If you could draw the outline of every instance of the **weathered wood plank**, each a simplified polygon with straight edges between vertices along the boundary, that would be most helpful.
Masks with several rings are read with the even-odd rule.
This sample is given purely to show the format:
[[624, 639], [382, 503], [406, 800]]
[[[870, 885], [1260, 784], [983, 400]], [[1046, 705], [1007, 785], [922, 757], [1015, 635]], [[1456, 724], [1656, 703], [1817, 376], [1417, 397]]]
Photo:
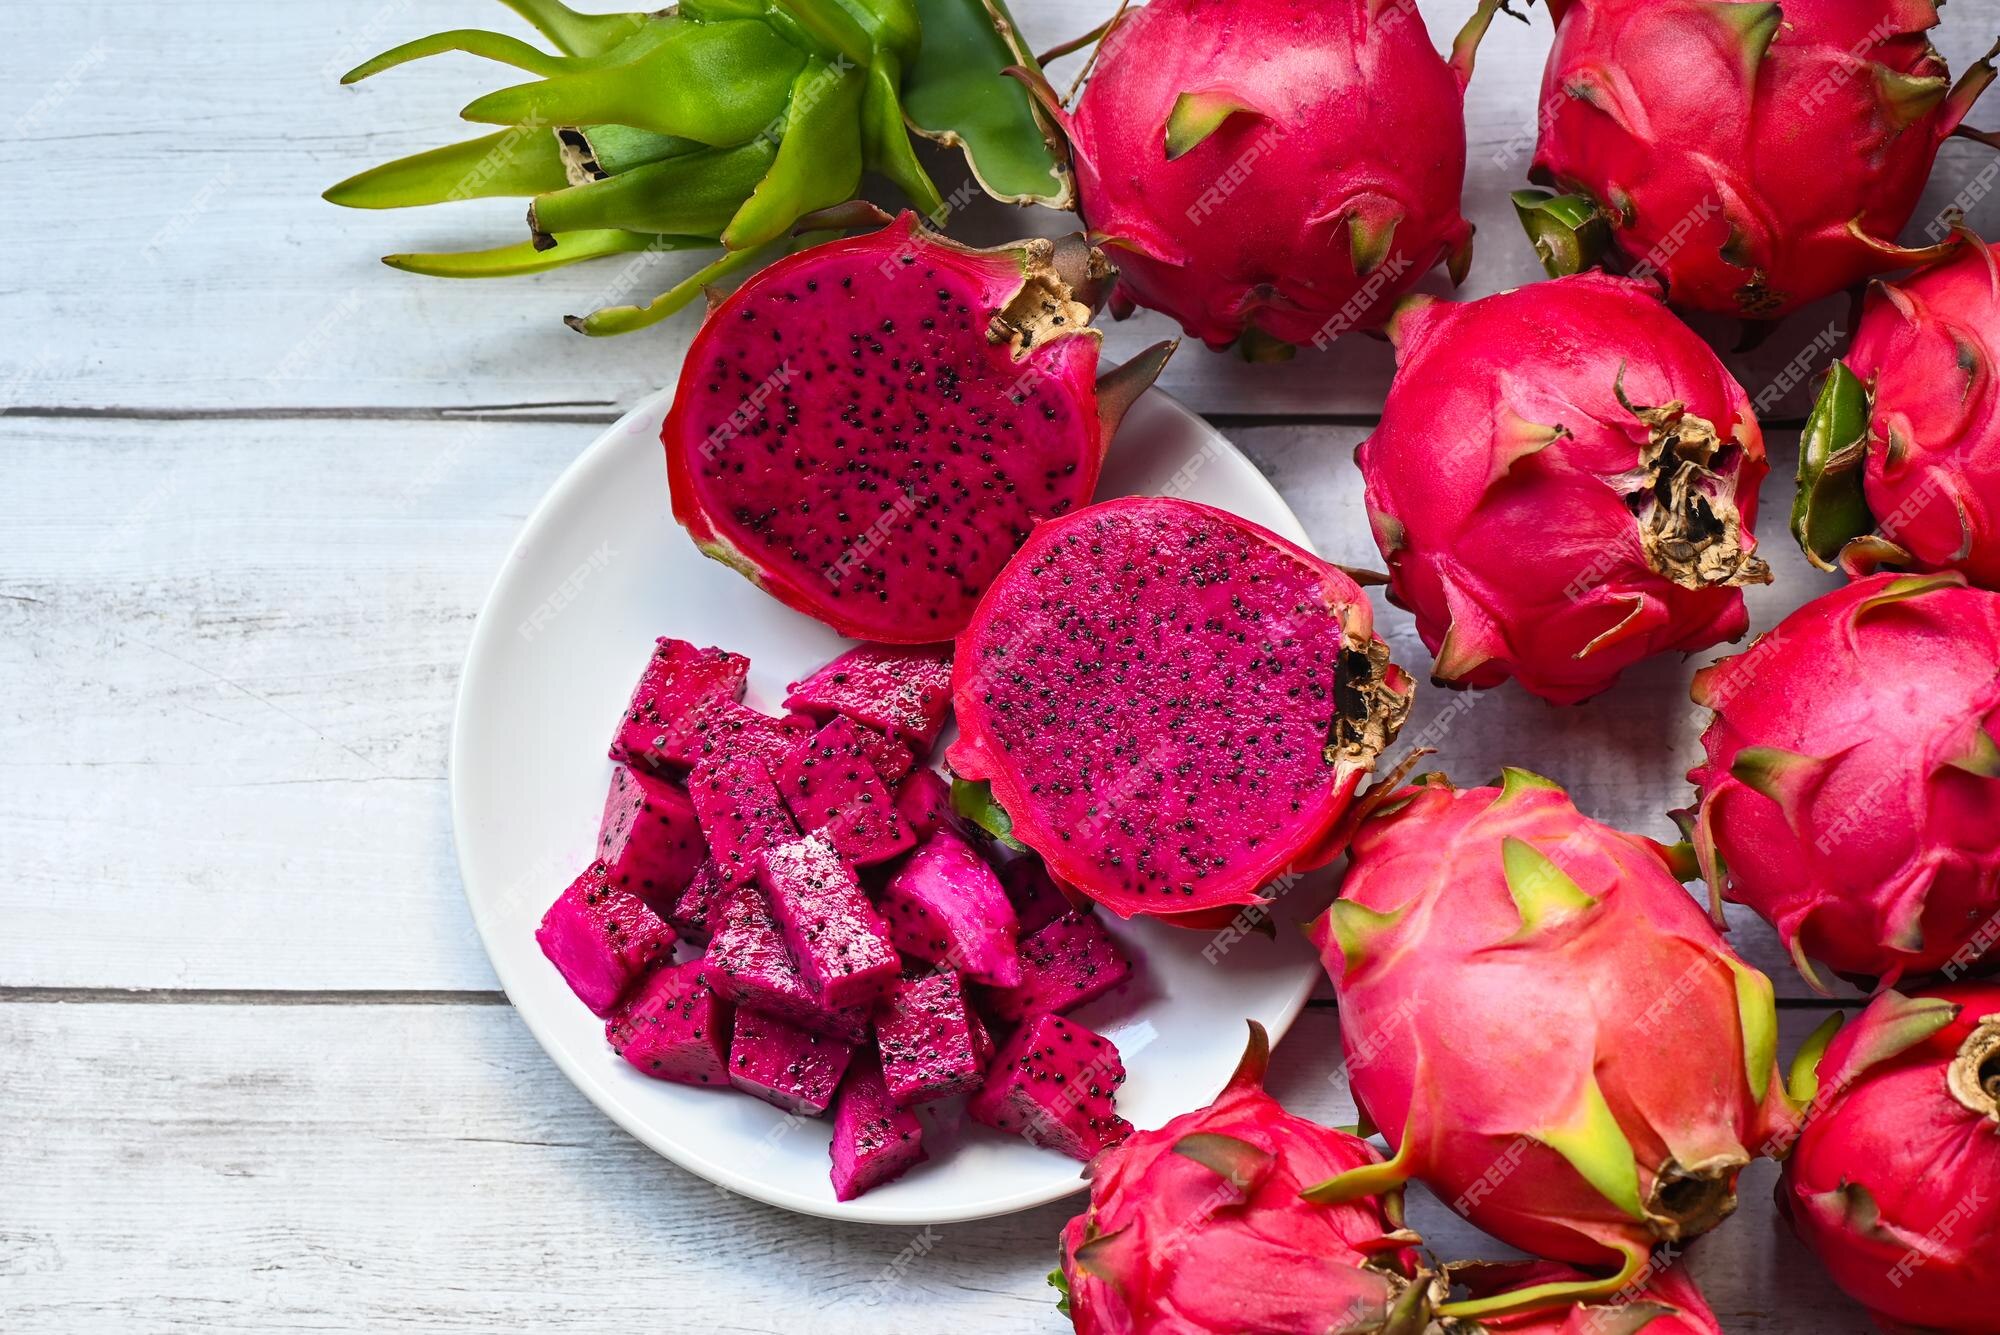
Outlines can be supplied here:
[[[459, 896], [446, 801], [445, 754], [456, 676], [475, 612], [524, 515], [594, 431], [586, 426], [540, 423], [236, 421], [189, 426], [17, 418], [0, 424], [11, 484], [0, 493], [0, 676], [11, 684], [0, 721], [0, 986], [489, 989], [495, 984]], [[1587, 707], [1557, 711], [1511, 688], [1469, 697], [1423, 687], [1412, 730], [1462, 782], [1482, 782], [1506, 762], [1543, 768], [1567, 783], [1586, 812], [1659, 838], [1673, 838], [1664, 810], [1683, 801], [1701, 720], [1685, 696], [1692, 664], [1663, 659]], [[1351, 454], [1359, 428], [1245, 428], [1234, 435], [1291, 499], [1316, 542], [1335, 560], [1375, 565]], [[1770, 543], [1781, 582], [1752, 594], [1759, 628], [1824, 584], [1781, 542]], [[1744, 914], [1738, 944], [1792, 995], [1803, 994], [1769, 931]], [[1406, 614], [1383, 607], [1383, 625], [1400, 662], [1419, 670], [1427, 660]], [[78, 899], [116, 886], [115, 909]]]
[[[918, 1230], [846, 1226], [795, 1216], [719, 1192], [629, 1140], [569, 1086], [506, 1007], [286, 1007], [0, 1004], [0, 1123], [12, 1129], [0, 1146], [0, 1325], [15, 1335], [114, 1329], [155, 1331], [609, 1329], [629, 1326], [636, 1309], [672, 1313], [674, 1329], [738, 1332], [1062, 1331], [1045, 1282], [1068, 1203], [1004, 1219]], [[1747, 1175], [1739, 1216], [1691, 1250], [1690, 1263], [1731, 1335], [1800, 1331], [1860, 1335], [1868, 1326], [1772, 1219], [1768, 1163]], [[1277, 1055], [1272, 1088], [1291, 1108], [1329, 1123], [1351, 1120], [1331, 1012], [1312, 1010]], [[1413, 1221], [1446, 1258], [1505, 1253], [1434, 1202], [1413, 1197]], [[1813, 1016], [1787, 1015], [1788, 1048]]]
[[[558, 318], [671, 280], [696, 262], [671, 256], [493, 283], [446, 282], [390, 272], [375, 262], [388, 251], [488, 245], [522, 235], [518, 201], [474, 201], [451, 208], [371, 214], [338, 209], [318, 197], [335, 180], [378, 161], [471, 135], [456, 109], [509, 76], [467, 57], [443, 58], [348, 89], [335, 83], [347, 65], [416, 34], [467, 24], [516, 25], [497, 5], [471, 0], [418, 6], [391, 0], [333, 0], [308, 10], [247, 0], [161, 6], [134, 0], [92, 0], [68, 6], [9, 6], [0, 17], [0, 166], [34, 185], [35, 206], [8, 210], [0, 234], [10, 254], [34, 257], [6, 285], [9, 318], [37, 335], [0, 344], [0, 405], [144, 408], [629, 403], [673, 374], [692, 327], [688, 321], [632, 338], [585, 343]], [[1529, 24], [1495, 23], [1469, 93], [1466, 211], [1481, 233], [1467, 294], [1480, 295], [1539, 276], [1506, 195], [1524, 180], [1549, 18], [1536, 9]], [[1164, 384], [1201, 411], [1374, 413], [1391, 368], [1386, 345], [1353, 337], [1329, 353], [1273, 368], [1188, 347], [1169, 370]], [[1755, 394], [1795, 357], [1814, 371], [1824, 366], [1823, 330], [1847, 322], [1841, 300], [1796, 315], [1738, 369]], [[1111, 11], [1115, 0], [1017, 0], [1018, 20], [1038, 45], [1072, 35]], [[1958, 0], [1937, 35], [1954, 68], [1962, 68], [1991, 42], [1998, 0]], [[1953, 140], [1910, 235], [1971, 182], [1987, 190], [1988, 149]], [[983, 241], [1074, 226], [1067, 217], [980, 206], [963, 212], [963, 236]], [[1444, 45], [1472, 6], [1459, 0], [1420, 0], [1435, 45]], [[1169, 332], [1166, 322], [1149, 316], [1114, 329], [1108, 347], [1123, 357]], [[2000, 230], [2000, 199], [1982, 198], [1969, 215], [1985, 232]], [[960, 164], [932, 158], [946, 194], [966, 175]], [[1771, 400], [1780, 413], [1802, 411], [1798, 390]], [[165, 70], [162, 52], [200, 53]]]

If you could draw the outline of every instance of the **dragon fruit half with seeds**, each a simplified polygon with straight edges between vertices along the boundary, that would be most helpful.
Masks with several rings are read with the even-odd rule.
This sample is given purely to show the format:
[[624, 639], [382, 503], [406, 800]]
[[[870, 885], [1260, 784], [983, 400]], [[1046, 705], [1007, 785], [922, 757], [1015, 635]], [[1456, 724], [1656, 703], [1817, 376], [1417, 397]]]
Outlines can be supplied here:
[[1240, 1332], [1342, 1331], [1362, 1335], [1412, 1335], [1426, 1331], [1433, 1295], [1417, 1268], [1417, 1236], [1403, 1226], [1399, 1188], [1329, 1206], [1301, 1200], [1302, 1188], [1354, 1168], [1380, 1165], [1380, 1156], [1364, 1140], [1290, 1114], [1262, 1089], [1269, 1053], [1266, 1032], [1253, 1020], [1248, 1051], [1220, 1095], [1208, 1107], [1178, 1116], [1157, 1130], [1136, 1132], [1091, 1165], [1089, 1205], [1063, 1228], [1060, 1282], [1078, 1335], [1135, 1335], [1153, 1330], [1188, 1335], [1236, 1335]]
[[1379, 326], [1398, 298], [1442, 260], [1456, 282], [1469, 267], [1473, 229], [1459, 211], [1467, 151], [1463, 101], [1475, 50], [1498, 5], [1480, 3], [1445, 60], [1436, 53], [1417, 7], [1364, 0], [1155, 0], [1121, 15], [1102, 40], [1091, 77], [1072, 114], [1039, 86], [1073, 146], [1080, 212], [1120, 269], [1113, 309], [1143, 306], [1163, 311], [1214, 348], [1241, 343], [1246, 355], [1280, 355], [1301, 344], [1323, 347], [1342, 331]]
[[1414, 297], [1403, 302], [1390, 328], [1399, 361], [1378, 428], [1358, 449], [1371, 527], [1391, 573], [1391, 600], [1413, 612], [1440, 684], [1484, 688], [1511, 677], [1545, 700], [1572, 704], [1608, 688], [1626, 667], [1657, 652], [1694, 650], [1740, 637], [1749, 626], [1740, 586], [1771, 579], [1752, 532], [1758, 485], [1766, 471], [1762, 437], [1748, 399], [1707, 345], [1668, 312], [1649, 283], [1590, 273], [1536, 284], [1464, 304]]
[[2000, 985], [1947, 986], [1911, 996], [1885, 991], [1816, 1059], [1810, 1045], [1802, 1054], [1794, 1084], [1812, 1100], [1810, 1114], [1784, 1170], [1777, 1193], [1781, 1211], [1838, 1285], [1868, 1309], [1885, 1330], [1986, 1335], [2000, 1329], [1993, 1296], [2000, 1290], [2000, 1030]]
[[1164, 344], [1099, 380], [1100, 334], [1089, 322], [1108, 271], [1102, 255], [1077, 237], [978, 251], [947, 241], [906, 213], [873, 233], [815, 246], [768, 267], [714, 308], [688, 352], [663, 432], [674, 515], [705, 553], [729, 565], [790, 606], [853, 638], [923, 645], [955, 636], [984, 589], [1038, 521], [1067, 513], [1091, 500], [1108, 444], [1126, 408], [1151, 382], [1171, 349]]
[[1413, 688], [1376, 635], [1370, 603], [1350, 576], [1264, 528], [1208, 506], [1165, 497], [1110, 500], [1040, 525], [987, 593], [956, 647], [952, 695], [961, 733], [947, 757], [961, 780], [987, 784], [1016, 841], [1040, 854], [1054, 876], [1122, 916], [1158, 915], [1188, 926], [1229, 919], [1276, 876], [1325, 864], [1338, 850], [1341, 817], [1408, 713]]
[[1764, 320], [1936, 252], [1901, 248], [1895, 238], [1912, 215], [1940, 147], [1995, 76], [1990, 54], [1954, 85], [1926, 33], [1938, 23], [1938, 5], [1922, 0], [1548, 0], [1557, 30], [1542, 82], [1540, 135], [1530, 176], [1567, 194], [1523, 190], [1514, 197], [1521, 217], [1551, 273], [1574, 273], [1609, 242], [1635, 271], [1660, 275], [1677, 305]]
[[1699, 800], [1684, 818], [1719, 911], [1722, 897], [1747, 905], [1772, 923], [1810, 984], [1825, 990], [1810, 961], [1819, 960], [1840, 974], [1884, 980], [1974, 968], [2000, 932], [2000, 593], [1969, 588], [1957, 574], [1883, 575], [1863, 578], [1802, 606], [1744, 652], [1697, 673], [1693, 699], [1715, 711], [1702, 739], [1705, 759], [1690, 772]]
[[1464, 1217], [1512, 1246], [1602, 1271], [1454, 1304], [1456, 1314], [1476, 1319], [1568, 1300], [1602, 1300], [1637, 1278], [1656, 1243], [1694, 1238], [1733, 1212], [1738, 1174], [1790, 1121], [1791, 1109], [1776, 1067], [1777, 1014], [1770, 980], [1737, 958], [1679, 880], [1661, 846], [1585, 818], [1553, 782], [1510, 768], [1497, 786], [1459, 791], [1435, 776], [1395, 793], [1376, 794], [1352, 841], [1342, 894], [1312, 929], [1338, 997], [1351, 1086], [1362, 1111], [1395, 1151], [1387, 1163], [1352, 1168], [1307, 1191], [1312, 1200], [1345, 1201], [1419, 1178]]
[[1921, 571], [1955, 569], [1981, 587], [2000, 589], [2000, 392], [1995, 376], [2000, 356], [2000, 266], [1986, 242], [1966, 232], [1957, 255], [1906, 279], [1875, 282], [1868, 291], [1850, 350], [1831, 368], [1804, 434], [1792, 528], [1809, 558], [1819, 567], [1865, 574], [1880, 566]]

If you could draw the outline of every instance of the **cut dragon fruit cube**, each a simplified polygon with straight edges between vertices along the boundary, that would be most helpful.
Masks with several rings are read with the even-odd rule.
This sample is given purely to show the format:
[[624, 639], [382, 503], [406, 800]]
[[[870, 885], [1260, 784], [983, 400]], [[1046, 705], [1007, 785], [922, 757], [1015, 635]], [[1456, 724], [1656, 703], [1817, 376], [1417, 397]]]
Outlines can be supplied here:
[[915, 1114], [896, 1106], [890, 1098], [875, 1055], [864, 1050], [856, 1053], [836, 1101], [830, 1150], [832, 1182], [837, 1200], [847, 1201], [892, 1180], [928, 1158], [922, 1143], [922, 1126]]
[[714, 860], [707, 860], [699, 867], [666, 916], [683, 940], [704, 946], [711, 940], [719, 923], [723, 906], [733, 889]]
[[824, 835], [815, 834], [766, 850], [759, 875], [770, 908], [807, 988], [829, 1009], [871, 1003], [899, 972], [900, 962], [883, 923], [832, 844]]
[[683, 789], [675, 782], [622, 765], [615, 770], [601, 820], [598, 855], [612, 883], [637, 894], [663, 916], [668, 914], [708, 854], [692, 802]]
[[879, 907], [896, 948], [915, 959], [959, 969], [972, 979], [1002, 987], [1016, 987], [1022, 980], [1016, 945], [1018, 927], [1014, 910], [998, 878], [977, 851], [950, 829], [940, 827], [895, 870], [880, 895]]
[[763, 765], [748, 757], [726, 757], [697, 766], [689, 778], [689, 793], [710, 852], [725, 882], [732, 886], [747, 884], [754, 878], [761, 851], [794, 838], [798, 831]]
[[689, 642], [662, 637], [657, 643], [616, 732], [609, 752], [613, 761], [656, 771], [668, 762], [668, 753], [679, 750], [687, 722], [704, 706], [717, 701], [737, 702], [743, 697], [750, 664], [746, 658], [717, 648], [698, 648]]
[[858, 727], [838, 717], [799, 746], [777, 773], [779, 791], [805, 831], [823, 830], [843, 859], [856, 866], [886, 861], [910, 849], [914, 840], [869, 757]]
[[1126, 955], [1095, 917], [1070, 913], [1056, 919], [1019, 943], [1020, 983], [1014, 987], [987, 989], [981, 999], [996, 1019], [1015, 1023], [1035, 1014], [1063, 1012], [1103, 995], [1128, 977], [1132, 968]]
[[815, 1117], [826, 1114], [855, 1049], [849, 1044], [811, 1032], [770, 1016], [746, 1009], [738, 1012], [729, 1054], [729, 1079], [736, 1087], [787, 1111]]
[[1115, 1113], [1113, 1096], [1126, 1077], [1121, 1059], [1114, 1044], [1083, 1026], [1053, 1015], [1039, 1015], [1020, 1028], [996, 1057], [983, 1088], [968, 1101], [967, 1111], [975, 1120], [1086, 1162], [1130, 1134], [1132, 1127]]
[[593, 863], [570, 885], [546, 912], [535, 935], [542, 949], [580, 999], [598, 1016], [609, 1016], [640, 975], [671, 958], [676, 939], [672, 930], [636, 895], [610, 883], [603, 863]]
[[1030, 936], [1057, 919], [1079, 910], [1058, 885], [1039, 856], [1025, 855], [1013, 859], [1001, 869], [1000, 878], [1019, 921], [1021, 937]]
[[883, 1074], [892, 1101], [904, 1107], [978, 1089], [982, 1082], [986, 1063], [990, 1056], [990, 1041], [966, 1001], [958, 975], [948, 969], [898, 979], [878, 1005], [875, 1023]]
[[731, 888], [728, 899], [718, 911], [715, 933], [709, 944], [707, 958], [714, 967], [715, 985], [741, 1005], [777, 1016], [812, 1031], [851, 1043], [865, 1040], [871, 1024], [868, 1006], [829, 1008], [807, 988], [757, 885]]
[[907, 740], [919, 753], [928, 754], [942, 729], [950, 705], [952, 645], [898, 646], [864, 644], [838, 657], [801, 682], [792, 684], [785, 707], [809, 712], [824, 721], [837, 714]]
[[706, 961], [693, 960], [655, 970], [606, 1024], [606, 1037], [614, 1051], [647, 1076], [686, 1084], [722, 1087], [729, 1083], [728, 1059], [731, 1039], [731, 1007], [711, 986]]

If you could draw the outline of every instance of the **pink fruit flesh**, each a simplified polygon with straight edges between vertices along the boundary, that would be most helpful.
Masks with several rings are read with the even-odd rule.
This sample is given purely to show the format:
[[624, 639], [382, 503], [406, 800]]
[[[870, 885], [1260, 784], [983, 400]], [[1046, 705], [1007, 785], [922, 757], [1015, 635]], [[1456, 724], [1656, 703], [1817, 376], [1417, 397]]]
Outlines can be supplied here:
[[1105, 994], [1129, 977], [1132, 966], [1123, 951], [1096, 918], [1067, 912], [1021, 940], [1019, 948], [1020, 982], [1013, 987], [988, 989], [981, 998], [993, 1016], [1014, 1023], [1040, 1013], [1062, 1013]]
[[1064, 915], [1077, 911], [1076, 907], [1056, 884], [1039, 857], [1023, 856], [1012, 860], [1001, 869], [1000, 878], [1019, 921], [1019, 935], [1024, 938], [1031, 936]]
[[778, 1017], [820, 1034], [856, 1044], [866, 1038], [871, 1017], [868, 1007], [829, 1008], [806, 985], [757, 885], [732, 888], [717, 913], [715, 932], [707, 952], [715, 986], [738, 1003]]
[[885, 927], [830, 841], [822, 835], [812, 835], [765, 851], [757, 878], [806, 988], [828, 1009], [870, 1004], [897, 974], [900, 964]]
[[949, 751], [950, 766], [961, 779], [990, 781], [993, 796], [1011, 817], [1013, 837], [1042, 855], [1052, 872], [1119, 914], [1183, 915], [1258, 901], [1258, 888], [1287, 870], [1321, 865], [1337, 851], [1336, 828], [1355, 791], [1406, 716], [1412, 689], [1375, 635], [1369, 600], [1344, 573], [1264, 529], [1212, 508], [1166, 497], [1108, 501], [1040, 526], [983, 601], [958, 645], [952, 693], [962, 734]]
[[1018, 927], [1011, 904], [993, 871], [971, 846], [949, 829], [939, 829], [896, 868], [879, 897], [878, 906], [895, 947], [907, 956], [932, 964], [949, 966], [980, 982], [1012, 987], [1021, 980], [1016, 951]]
[[715, 648], [700, 649], [687, 642], [663, 637], [658, 640], [611, 744], [610, 755], [615, 762], [656, 770], [668, 764], [667, 756], [684, 750], [684, 725], [700, 708], [719, 701], [733, 703], [743, 698], [750, 663], [744, 657]]
[[1081, 1025], [1052, 1015], [1041, 1015], [1021, 1027], [995, 1057], [985, 1084], [968, 1103], [968, 1112], [976, 1121], [1086, 1162], [1131, 1133], [1131, 1126], [1115, 1113], [1115, 1091], [1125, 1078], [1123, 1063], [1114, 1044]]
[[604, 864], [594, 863], [573, 882], [546, 912], [535, 935], [541, 948], [579, 998], [598, 1016], [608, 1016], [640, 976], [670, 958], [675, 944], [674, 932], [636, 895], [609, 882]]
[[731, 1006], [710, 984], [708, 965], [702, 959], [660, 968], [649, 974], [626, 1003], [606, 1023], [606, 1037], [612, 1049], [635, 1068], [653, 1078], [687, 1084], [722, 1087], [729, 1083], [727, 1060], [731, 1038]]
[[890, 1098], [874, 1054], [866, 1051], [856, 1053], [836, 1101], [830, 1150], [832, 1182], [837, 1200], [849, 1201], [896, 1178], [928, 1158], [922, 1143], [922, 1126], [914, 1113], [896, 1106]]
[[982, 1051], [990, 1042], [966, 1000], [959, 976], [949, 970], [941, 970], [897, 980], [885, 994], [875, 1016], [876, 1035], [884, 1077], [892, 1102], [904, 1107], [978, 1089], [991, 1049]]
[[894, 797], [896, 808], [916, 840], [923, 841], [939, 829], [956, 827], [957, 820], [951, 805], [949, 784], [935, 771], [927, 768], [917, 768], [896, 789]]
[[909, 213], [875, 234], [819, 245], [761, 270], [710, 314], [684, 361], [678, 391], [663, 430], [675, 516], [706, 552], [735, 566], [780, 600], [854, 638], [904, 643], [932, 643], [956, 634], [982, 590], [1037, 521], [1086, 503], [1094, 491], [1108, 434], [1100, 420], [1095, 383], [1100, 338], [1053, 268], [1049, 242], [1024, 243], [1019, 250], [973, 252], [923, 230]]
[[949, 644], [908, 646], [862, 645], [836, 658], [803, 681], [791, 684], [785, 707], [803, 710], [824, 721], [838, 714], [901, 739], [916, 750], [928, 755], [943, 727], [950, 704], [951, 648]]
[[762, 851], [795, 837], [797, 829], [766, 769], [757, 760], [727, 756], [699, 765], [689, 776], [688, 790], [711, 855], [725, 881], [733, 886], [746, 884], [754, 878]]
[[863, 729], [838, 716], [792, 751], [776, 775], [780, 793], [803, 831], [823, 831], [843, 859], [855, 867], [887, 861], [908, 850], [915, 842], [876, 769]]
[[737, 1088], [787, 1111], [814, 1117], [825, 1115], [853, 1055], [853, 1046], [746, 1008], [738, 1012], [728, 1055], [728, 1080]]
[[600, 827], [598, 855], [611, 883], [639, 895], [657, 912], [667, 917], [708, 856], [694, 808], [685, 791], [677, 783], [621, 765], [614, 772]]
[[1592, 274], [1531, 285], [1469, 303], [1411, 301], [1393, 326], [1399, 362], [1379, 426], [1358, 451], [1373, 534], [1390, 568], [1392, 600], [1413, 612], [1440, 684], [1484, 688], [1510, 677], [1551, 702], [1575, 703], [1608, 687], [1631, 664], [1663, 651], [1691, 651], [1742, 636], [1749, 623], [1739, 585], [1770, 579], [1752, 534], [1758, 484], [1766, 471], [1761, 435], [1746, 396], [1708, 346], [1667, 311], [1648, 284]]
[[711, 939], [720, 920], [723, 907], [732, 890], [717, 864], [711, 860], [702, 862], [666, 917], [683, 940], [705, 946]]

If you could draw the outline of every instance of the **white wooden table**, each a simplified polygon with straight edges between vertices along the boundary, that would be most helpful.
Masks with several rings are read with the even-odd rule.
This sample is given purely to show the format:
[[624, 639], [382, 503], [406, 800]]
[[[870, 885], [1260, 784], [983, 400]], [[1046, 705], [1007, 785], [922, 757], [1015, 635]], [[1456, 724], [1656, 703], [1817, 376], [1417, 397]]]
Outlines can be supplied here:
[[[446, 725], [469, 628], [498, 562], [531, 505], [619, 408], [672, 376], [691, 326], [589, 344], [560, 325], [605, 283], [587, 268], [528, 281], [454, 285], [388, 272], [375, 256], [517, 235], [515, 202], [370, 216], [322, 204], [318, 191], [362, 166], [458, 136], [454, 110], [493, 77], [469, 58], [434, 62], [347, 90], [333, 80], [361, 56], [429, 30], [510, 20], [477, 1], [82, 0], [0, 9], [0, 160], [6, 163], [0, 351], [0, 733], [0, 1331], [559, 1328], [967, 1332], [1063, 1329], [1043, 1281], [1067, 1207], [929, 1231], [835, 1226], [721, 1195], [627, 1139], [560, 1078], [499, 993], [460, 897], [447, 814]], [[1350, 449], [1368, 431], [1392, 362], [1385, 345], [1351, 338], [1330, 354], [1262, 368], [1188, 348], [1164, 385], [1218, 422], [1275, 480], [1330, 557], [1372, 564]], [[1587, 708], [1557, 712], [1510, 690], [1480, 697], [1443, 743], [1445, 762], [1473, 782], [1510, 759], [1561, 777], [1586, 812], [1663, 837], [1702, 722], [1684, 695], [1694, 664], [1653, 662]], [[1730, 1332], [1861, 1332], [1868, 1326], [1773, 1221], [1768, 1163], [1747, 1174], [1739, 1216], [1692, 1251], [1692, 1264]], [[1482, 230], [1472, 295], [1536, 276], [1505, 197], [1524, 171], [1546, 15], [1495, 24], [1473, 84], [1467, 210]], [[1316, 1002], [1281, 1049], [1274, 1086], [1294, 1108], [1330, 1121], [1350, 1118], [1331, 1003]], [[1824, 582], [1788, 553], [1781, 521], [1803, 390], [1770, 414], [1776, 468], [1763, 527], [1781, 583], [1751, 596], [1759, 630]], [[1791, 319], [1738, 373], [1754, 395], [1847, 315], [1837, 300]], [[1737, 944], [1779, 981], [1788, 1047], [1819, 1018], [1762, 925], [1739, 919]], [[2000, 29], [2000, 0], [1956, 0], [1938, 44], [1963, 69]], [[1042, 45], [1091, 25], [1111, 0], [1015, 0], [1024, 29]], [[1918, 228], [1986, 164], [1986, 149], [1948, 144]], [[1431, 1201], [1416, 1203], [1416, 1223], [1449, 1256], [1498, 1251]], [[987, 239], [1062, 222], [990, 209], [972, 220]], [[1157, 319], [1114, 328], [1114, 355], [1162, 336]], [[1401, 662], [1425, 661], [1407, 617], [1386, 617]], [[1423, 0], [1440, 45], [1470, 6]], [[1427, 691], [1415, 728], [1449, 702]], [[1993, 235], [2000, 203], [1971, 213]]]

